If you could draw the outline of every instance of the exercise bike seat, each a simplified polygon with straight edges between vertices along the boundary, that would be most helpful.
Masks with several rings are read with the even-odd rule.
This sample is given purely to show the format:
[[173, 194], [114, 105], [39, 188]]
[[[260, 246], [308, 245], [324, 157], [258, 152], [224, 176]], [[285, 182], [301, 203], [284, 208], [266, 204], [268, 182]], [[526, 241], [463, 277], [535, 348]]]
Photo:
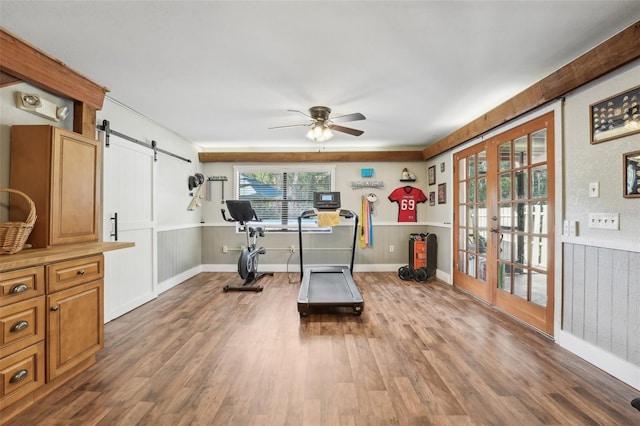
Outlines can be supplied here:
[[239, 222], [243, 225], [250, 221], [259, 221], [254, 209], [253, 209], [249, 200], [226, 200], [226, 203], [229, 213], [233, 220]]

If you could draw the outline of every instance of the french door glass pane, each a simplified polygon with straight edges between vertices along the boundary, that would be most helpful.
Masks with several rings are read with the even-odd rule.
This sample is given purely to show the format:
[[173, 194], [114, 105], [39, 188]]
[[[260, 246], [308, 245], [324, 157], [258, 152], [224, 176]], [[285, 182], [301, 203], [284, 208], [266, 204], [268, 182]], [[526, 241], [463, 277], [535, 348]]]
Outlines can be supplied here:
[[468, 170], [467, 177], [468, 178], [474, 178], [476, 174], [475, 172], [476, 168], [475, 156], [471, 155], [473, 156], [468, 157], [467, 160], [468, 165], [467, 170]]
[[528, 264], [527, 263], [527, 259], [528, 251], [527, 245], [528, 241], [526, 236], [518, 234], [513, 235], [514, 247], [514, 262], [524, 265]]
[[462, 181], [466, 179], [466, 158], [462, 158], [464, 159], [460, 159], [458, 163], [459, 176], [459, 180]]
[[499, 223], [501, 231], [514, 229], [513, 228], [512, 205], [509, 203], [504, 204], [499, 204]]
[[532, 228], [531, 232], [534, 234], [547, 234], [548, 230], [548, 210], [547, 201], [541, 202], [535, 202], [530, 204], [530, 210], [532, 213]]
[[500, 175], [500, 200], [512, 200], [511, 189], [511, 173], [505, 173]]
[[467, 233], [466, 229], [462, 228], [460, 228], [458, 232], [459, 234], [459, 239], [458, 241], [459, 247], [462, 251], [463, 250], [467, 249]]
[[530, 265], [531, 266], [537, 269], [547, 271], [548, 269], [548, 261], [547, 257], [548, 247], [548, 238], [535, 236], [536, 237], [532, 237], [533, 242], [532, 251], [532, 255]]
[[525, 268], [520, 268], [516, 267], [513, 272], [513, 294], [523, 299], [528, 300], [528, 291], [529, 287], [528, 282], [528, 270]]
[[521, 199], [528, 198], [528, 192], [527, 169], [523, 170], [519, 170], [514, 172], [514, 183], [515, 199]]
[[458, 271], [463, 272], [461, 273], [466, 273], [466, 258], [467, 254], [463, 251], [459, 251], [458, 254]]
[[485, 202], [486, 200], [486, 178], [482, 177], [484, 178], [478, 178], [477, 183], [477, 201], [480, 202]]
[[525, 231], [526, 219], [526, 209], [527, 203], [520, 202], [513, 204], [513, 228], [517, 231], [521, 231], [521, 232]]
[[546, 162], [547, 158], [547, 129], [542, 129], [531, 134], [531, 163], [534, 164], [544, 162]]
[[486, 151], [482, 151], [477, 154], [477, 172], [478, 176], [482, 176], [486, 175], [487, 169], [487, 164]]
[[481, 281], [486, 281], [487, 271], [486, 262], [486, 258], [481, 256], [479, 257], [478, 258], [478, 279], [483, 280]]
[[532, 302], [543, 307], [547, 306], [548, 297], [547, 292], [547, 275], [543, 273], [538, 273], [531, 270], [531, 302]]
[[531, 191], [532, 191], [531, 198], [546, 198], [548, 193], [547, 192], [547, 169], [546, 165], [531, 168], [531, 180], [532, 178]]
[[476, 216], [475, 209], [473, 205], [465, 206], [467, 207], [468, 221], [468, 225], [466, 226], [472, 227], [476, 227], [477, 225], [477, 221]]
[[499, 262], [498, 265], [498, 281], [497, 286], [499, 289], [509, 293], [511, 293], [511, 265]]
[[477, 207], [477, 227], [482, 228], [486, 229], [487, 227], [487, 209], [485, 204], [478, 204]]
[[501, 239], [499, 249], [499, 258], [503, 260], [511, 262], [512, 260], [512, 252], [513, 248], [512, 239], [513, 234], [509, 233], [505, 234], [501, 234]]
[[514, 152], [513, 167], [516, 168], [526, 166], [528, 163], [527, 140], [527, 136], [524, 136], [514, 140]]
[[486, 241], [487, 243], [487, 231], [485, 230], [478, 230], [477, 235], [478, 235], [477, 240], [478, 243], [477, 248], [478, 253], [482, 254], [486, 254], [487, 250]]
[[467, 272], [467, 276], [468, 275], [475, 278], [476, 276], [475, 259], [475, 255], [468, 254]]
[[467, 182], [467, 202], [472, 203], [475, 201], [475, 186], [476, 182], [473, 180]]
[[511, 170], [511, 143], [510, 141], [500, 145], [498, 149], [499, 151], [499, 171]]

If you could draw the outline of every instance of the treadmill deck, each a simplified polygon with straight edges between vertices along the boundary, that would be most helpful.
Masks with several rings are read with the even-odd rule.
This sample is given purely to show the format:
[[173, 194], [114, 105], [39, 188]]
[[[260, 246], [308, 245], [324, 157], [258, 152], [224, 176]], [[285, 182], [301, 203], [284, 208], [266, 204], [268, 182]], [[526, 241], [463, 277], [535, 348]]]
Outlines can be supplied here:
[[308, 314], [313, 307], [352, 307], [355, 315], [361, 315], [364, 305], [364, 301], [351, 275], [349, 267], [345, 266], [314, 266], [304, 268], [303, 279], [300, 290], [298, 300], [298, 312], [302, 315]]

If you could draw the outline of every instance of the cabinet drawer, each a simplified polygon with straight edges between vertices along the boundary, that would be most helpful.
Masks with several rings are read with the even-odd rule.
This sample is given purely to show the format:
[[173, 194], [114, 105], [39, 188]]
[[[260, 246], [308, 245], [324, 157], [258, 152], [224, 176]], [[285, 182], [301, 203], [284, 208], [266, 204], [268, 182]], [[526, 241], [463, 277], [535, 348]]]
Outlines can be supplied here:
[[44, 339], [45, 333], [45, 296], [35, 298], [0, 308], [0, 352], [3, 357], [27, 347]]
[[73, 287], [77, 285], [90, 282], [104, 277], [104, 259], [102, 255], [92, 256], [68, 261], [52, 264], [47, 266], [47, 272], [48, 278], [47, 283], [48, 289], [48, 293], [51, 293]]
[[44, 341], [31, 346], [7, 357], [0, 359], [0, 381], [1, 385], [0, 394], [0, 408], [3, 408], [12, 402], [28, 394], [45, 383], [45, 378], [44, 372], [45, 360], [44, 356], [45, 348]]
[[44, 266], [40, 266], [0, 273], [0, 306], [4, 306], [44, 294], [45, 287], [44, 276]]

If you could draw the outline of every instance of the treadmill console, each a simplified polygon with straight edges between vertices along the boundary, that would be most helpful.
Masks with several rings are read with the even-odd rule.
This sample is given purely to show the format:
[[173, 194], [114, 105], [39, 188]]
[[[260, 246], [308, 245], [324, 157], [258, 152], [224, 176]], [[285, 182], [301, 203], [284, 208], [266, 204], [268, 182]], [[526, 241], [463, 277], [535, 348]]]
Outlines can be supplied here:
[[318, 210], [336, 210], [341, 208], [340, 192], [314, 192], [314, 198], [313, 207]]

